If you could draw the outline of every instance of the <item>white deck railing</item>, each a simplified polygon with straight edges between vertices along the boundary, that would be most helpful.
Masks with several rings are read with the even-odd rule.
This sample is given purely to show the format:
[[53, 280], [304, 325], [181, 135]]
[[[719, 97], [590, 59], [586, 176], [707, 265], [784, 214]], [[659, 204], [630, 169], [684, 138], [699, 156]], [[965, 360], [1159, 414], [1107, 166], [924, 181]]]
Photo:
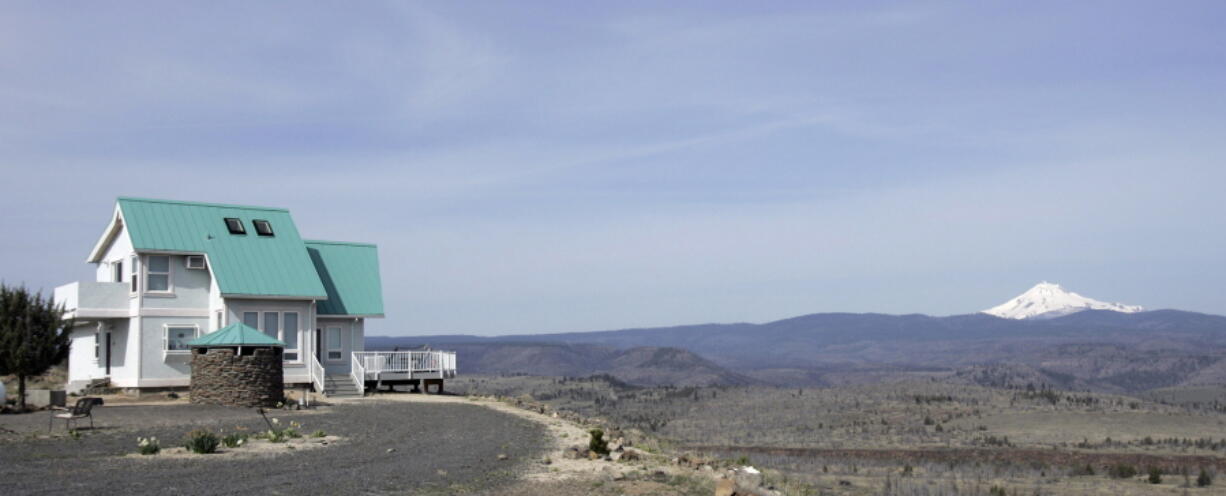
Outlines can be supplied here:
[[406, 374], [408, 379], [421, 378], [451, 378], [456, 376], [456, 352], [438, 351], [381, 351], [379, 352], [353, 352], [354, 370], [361, 369], [364, 377], [375, 379], [382, 373], [389, 373]]
[[354, 383], [359, 395], [364, 396], [366, 368], [363, 364], [363, 360], [359, 359], [357, 351], [352, 354], [350, 376]]
[[325, 378], [326, 374], [325, 370], [313, 353], [308, 353], [309, 358], [308, 362], [308, 368], [310, 379], [319, 394], [324, 394], [325, 390]]

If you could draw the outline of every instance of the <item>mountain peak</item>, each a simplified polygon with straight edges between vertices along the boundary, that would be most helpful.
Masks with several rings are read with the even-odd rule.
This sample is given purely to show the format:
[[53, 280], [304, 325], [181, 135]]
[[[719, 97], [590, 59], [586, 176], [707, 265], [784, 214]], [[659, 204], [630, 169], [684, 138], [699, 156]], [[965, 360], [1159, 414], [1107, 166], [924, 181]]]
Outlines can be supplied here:
[[1125, 313], [1134, 313], [1144, 310], [1139, 306], [1104, 302], [1085, 297], [1065, 289], [1058, 284], [1042, 281], [1022, 294], [998, 306], [982, 311], [984, 313], [1003, 318], [1020, 319], [1053, 318], [1091, 309], [1098, 310], [1107, 310]]

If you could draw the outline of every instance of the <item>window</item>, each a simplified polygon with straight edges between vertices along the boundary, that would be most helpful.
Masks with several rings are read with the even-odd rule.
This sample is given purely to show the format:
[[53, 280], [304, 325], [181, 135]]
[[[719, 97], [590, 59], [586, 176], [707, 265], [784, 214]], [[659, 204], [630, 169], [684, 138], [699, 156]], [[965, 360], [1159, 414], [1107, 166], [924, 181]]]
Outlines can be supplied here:
[[222, 311], [218, 311], [215, 313], [216, 319], [216, 325], [215, 330], [218, 330], [224, 327], [224, 314]]
[[135, 294], [138, 290], [138, 281], [139, 279], [138, 274], [137, 259], [136, 255], [132, 255], [129, 259], [130, 271], [129, 278], [130, 276], [130, 292]]
[[279, 313], [275, 312], [264, 312], [264, 326], [260, 329], [273, 338], [277, 338], [280, 330], [279, 321]]
[[95, 327], [94, 336], [94, 358], [97, 362], [100, 358], [100, 340], [101, 334], [99, 329]]
[[296, 362], [299, 358], [299, 338], [300, 330], [298, 324], [298, 312], [284, 312], [282, 321], [283, 329], [281, 339], [286, 345], [283, 355], [285, 361], [291, 361]]
[[123, 268], [123, 260], [117, 260], [112, 262], [113, 282], [123, 282], [122, 278], [124, 273]]
[[274, 234], [269, 221], [265, 220], [261, 220], [257, 219], [252, 221], [258, 235], [261, 236], [273, 236]]
[[295, 362], [299, 361], [300, 351], [299, 312], [281, 312], [271, 311], [269, 312], [243, 312], [243, 318], [244, 324], [258, 329], [271, 337], [279, 339], [286, 344], [283, 355], [284, 361]]
[[328, 327], [326, 339], [327, 359], [337, 361], [342, 359], [343, 355], [342, 350], [341, 331], [341, 327]]
[[189, 269], [200, 270], [206, 268], [205, 259], [204, 255], [191, 255], [186, 257], [186, 268]]
[[228, 230], [230, 234], [241, 235], [245, 235], [246, 233], [245, 228], [241, 220], [237, 218], [225, 218], [225, 223]]
[[146, 292], [171, 292], [170, 257], [165, 255], [149, 255], [146, 260], [147, 264], [146, 269]]
[[189, 326], [185, 325], [165, 325], [164, 342], [164, 350], [167, 352], [175, 352], [180, 353], [189, 351], [190, 347], [186, 343], [196, 337], [197, 328], [193, 325]]

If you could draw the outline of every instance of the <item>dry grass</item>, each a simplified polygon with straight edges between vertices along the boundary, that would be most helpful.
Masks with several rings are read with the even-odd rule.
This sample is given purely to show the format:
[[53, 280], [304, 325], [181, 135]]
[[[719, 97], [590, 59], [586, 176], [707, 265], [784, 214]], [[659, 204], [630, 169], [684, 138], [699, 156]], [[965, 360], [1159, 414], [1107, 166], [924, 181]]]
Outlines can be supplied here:
[[[1195, 488], [1195, 475], [1202, 466], [1212, 471], [1226, 468], [1226, 416], [1218, 410], [1163, 403], [1120, 395], [989, 388], [928, 381], [815, 389], [750, 388], [638, 388], [603, 379], [568, 379], [537, 377], [471, 377], [449, 383], [450, 390], [512, 397], [529, 396], [552, 407], [594, 417], [620, 429], [644, 432], [665, 448], [702, 450], [724, 458], [750, 457], [754, 464], [770, 468], [770, 483], [793, 494], [985, 494], [1002, 489], [1008, 494], [1184, 494], [1223, 494], [1221, 482], [1209, 488]], [[1132, 464], [1142, 474], [1127, 480], [1107, 477], [1105, 468], [1116, 463]], [[1144, 473], [1151, 464], [1169, 472], [1161, 484], [1148, 484]], [[1192, 487], [1184, 487], [1185, 479], [1177, 470], [1188, 470]], [[1087, 464], [1095, 474], [1085, 474]]]

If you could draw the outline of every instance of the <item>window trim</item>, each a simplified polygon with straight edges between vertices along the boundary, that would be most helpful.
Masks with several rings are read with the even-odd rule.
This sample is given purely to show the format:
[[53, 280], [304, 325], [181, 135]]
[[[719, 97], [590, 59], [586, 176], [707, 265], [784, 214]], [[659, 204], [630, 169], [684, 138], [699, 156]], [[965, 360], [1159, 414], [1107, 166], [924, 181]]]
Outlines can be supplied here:
[[[185, 258], [185, 268], [191, 270], [203, 270], [207, 268], [207, 263], [204, 255], [186, 255]], [[193, 267], [192, 261], [194, 260], [198, 260], [199, 264]]]
[[[255, 311], [243, 311], [243, 321], [246, 325], [246, 314], [256, 314], [257, 324], [256, 329], [267, 334], [265, 329], [266, 317], [267, 314], [277, 314], [278, 326], [277, 332], [275, 337], [285, 343], [286, 330], [285, 327], [285, 314], [292, 313], [297, 315], [297, 345], [294, 349], [287, 346], [283, 349], [283, 362], [294, 364], [298, 364], [302, 363], [303, 351], [302, 346], [303, 336], [302, 332], [303, 312], [296, 310], [259, 310]], [[295, 353], [299, 356], [293, 359], [288, 359], [284, 358], [287, 353]]]
[[129, 256], [129, 262], [131, 266], [129, 269], [130, 285], [130, 294], [134, 295], [139, 292], [139, 288], [140, 272], [138, 262], [138, 257], [135, 253]]
[[[245, 235], [247, 234], [244, 223], [241, 218], [231, 217], [227, 217], [223, 220], [229, 234], [234, 235]], [[235, 221], [232, 226], [231, 221]], [[238, 227], [237, 231], [233, 228]]]
[[[271, 226], [271, 224], [268, 220], [262, 219], [253, 219], [252, 222], [254, 228], [258, 236], [269, 237], [274, 237], [275, 233]], [[262, 228], [261, 230], [261, 226], [262, 224], [267, 230], [266, 234]]]
[[[302, 312], [296, 311], [280, 311], [279, 321], [281, 329], [278, 339], [287, 344], [282, 353], [284, 362], [293, 363], [302, 363]], [[291, 349], [288, 345], [288, 341], [285, 338], [289, 332], [286, 328], [285, 319], [285, 314], [291, 314], [295, 314], [296, 329], [292, 331], [296, 334], [296, 346]], [[293, 359], [284, 358], [291, 353], [297, 356]]]
[[[335, 363], [339, 363], [344, 361], [344, 352], [343, 328], [338, 325], [326, 325], [323, 345], [325, 353], [324, 354], [325, 361]], [[328, 335], [332, 330], [336, 330], [338, 337], [338, 348], [332, 348], [330, 344], [330, 340]], [[331, 353], [335, 351], [339, 354], [336, 358], [332, 358]]]
[[191, 349], [179, 350], [169, 350], [169, 331], [173, 328], [189, 328], [193, 329], [193, 339], [199, 337], [199, 325], [195, 324], [174, 324], [169, 323], [163, 324], [162, 339], [162, 350], [164, 355], [179, 355], [190, 354]]
[[[145, 256], [146, 263], [142, 264], [145, 284], [144, 285], [146, 294], [156, 294], [165, 295], [174, 293], [173, 275], [173, 271], [171, 259], [172, 255], [152, 254]], [[149, 275], [163, 275], [167, 276], [167, 290], [149, 290]], [[167, 267], [166, 272], [153, 272], [149, 270], [150, 263], [147, 261], [153, 257], [166, 257], [167, 261]]]
[[[241, 316], [241, 320], [243, 324], [256, 329], [260, 330], [261, 325], [260, 324], [261, 320], [261, 316], [259, 311], [243, 311]], [[249, 314], [256, 314], [256, 325], [252, 326], [248, 323], [246, 316]]]

